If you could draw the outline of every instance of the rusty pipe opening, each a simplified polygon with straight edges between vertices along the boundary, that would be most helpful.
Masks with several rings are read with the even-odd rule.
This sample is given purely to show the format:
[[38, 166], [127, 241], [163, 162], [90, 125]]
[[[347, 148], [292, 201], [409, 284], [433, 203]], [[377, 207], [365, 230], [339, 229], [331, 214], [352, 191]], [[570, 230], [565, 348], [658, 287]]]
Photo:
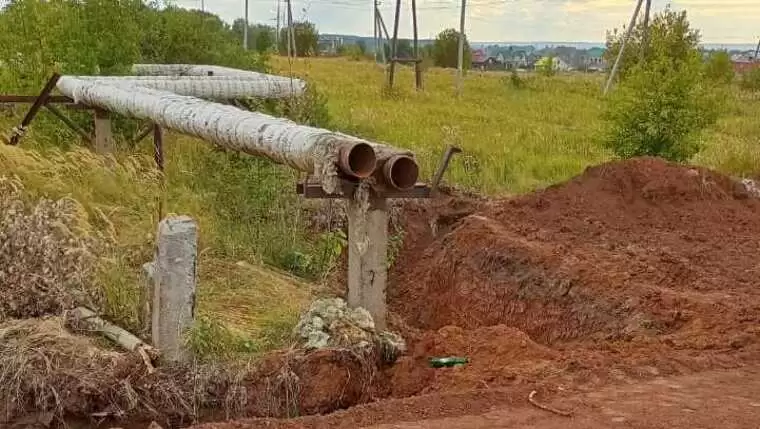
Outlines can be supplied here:
[[339, 152], [339, 166], [342, 172], [350, 176], [358, 178], [365, 178], [370, 176], [376, 168], [377, 158], [374, 150], [372, 146], [366, 143], [360, 143], [347, 144], [342, 147]]
[[386, 161], [383, 167], [383, 174], [385, 183], [398, 190], [408, 190], [415, 186], [417, 182], [419, 172], [419, 168], [415, 160], [408, 156], [404, 155], [394, 155]]

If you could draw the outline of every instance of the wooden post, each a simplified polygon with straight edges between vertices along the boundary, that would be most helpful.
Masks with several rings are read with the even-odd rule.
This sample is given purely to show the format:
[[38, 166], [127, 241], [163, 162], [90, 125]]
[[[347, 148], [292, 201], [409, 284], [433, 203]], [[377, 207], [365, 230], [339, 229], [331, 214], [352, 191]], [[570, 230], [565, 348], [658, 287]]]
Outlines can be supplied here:
[[460, 31], [458, 43], [458, 51], [457, 74], [457, 82], [456, 87], [458, 96], [462, 94], [463, 89], [464, 61], [464, 48], [465, 30], [466, 8], [466, 0], [461, 0], [460, 23]]
[[108, 154], [114, 152], [114, 146], [112, 130], [110, 116], [108, 112], [101, 109], [95, 109], [95, 117], [94, 121], [95, 129], [95, 145], [94, 149], [97, 154]]
[[151, 304], [152, 318], [152, 340], [154, 346], [160, 350], [163, 359], [176, 362], [180, 361], [185, 362], [191, 358], [191, 354], [184, 341], [184, 335], [191, 328], [194, 321], [196, 280], [197, 236], [197, 224], [188, 216], [172, 216], [161, 221], [158, 230], [158, 245], [155, 263], [153, 300]]
[[386, 199], [371, 196], [369, 203], [369, 209], [365, 212], [361, 203], [351, 199], [348, 204], [349, 253], [348, 284], [348, 303], [350, 307], [363, 307], [371, 314], [378, 330], [385, 330], [386, 324], [387, 241], [388, 243], [387, 228], [388, 217]]
[[393, 38], [391, 42], [391, 53], [389, 75], [388, 82], [388, 86], [391, 90], [393, 87], [395, 78], [396, 64], [398, 57], [397, 45], [398, 41], [398, 36], [401, 4], [401, 0], [396, 0]]
[[419, 53], [418, 26], [417, 17], [417, 13], [416, 0], [412, 0], [412, 7], [413, 27], [414, 47], [413, 45], [415, 63], [414, 67], [415, 77], [415, 86], [417, 90], [422, 90], [422, 82], [421, 59]]

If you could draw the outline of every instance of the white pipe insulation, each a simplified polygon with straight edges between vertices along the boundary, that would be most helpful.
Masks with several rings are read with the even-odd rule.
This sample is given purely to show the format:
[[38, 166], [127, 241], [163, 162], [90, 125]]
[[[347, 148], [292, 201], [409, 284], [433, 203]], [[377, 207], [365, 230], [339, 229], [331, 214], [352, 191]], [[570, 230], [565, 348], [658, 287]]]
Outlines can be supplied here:
[[139, 86], [153, 89], [169, 91], [177, 94], [209, 99], [227, 100], [246, 97], [275, 98], [299, 97], [304, 93], [306, 85], [304, 81], [276, 76], [265, 75], [264, 77], [254, 76], [71, 76], [76, 79], [100, 82], [111, 85], [125, 86]]
[[78, 78], [71, 76], [62, 76], [56, 84], [61, 93], [72, 98], [76, 102], [136, 118], [150, 120], [164, 127], [209, 141], [221, 147], [267, 158], [271, 160], [314, 175], [321, 183], [325, 192], [340, 192], [337, 165], [339, 161], [341, 148], [355, 143], [367, 143], [378, 149], [391, 148], [332, 131], [297, 124], [292, 121], [188, 96], [151, 88], [126, 81]]

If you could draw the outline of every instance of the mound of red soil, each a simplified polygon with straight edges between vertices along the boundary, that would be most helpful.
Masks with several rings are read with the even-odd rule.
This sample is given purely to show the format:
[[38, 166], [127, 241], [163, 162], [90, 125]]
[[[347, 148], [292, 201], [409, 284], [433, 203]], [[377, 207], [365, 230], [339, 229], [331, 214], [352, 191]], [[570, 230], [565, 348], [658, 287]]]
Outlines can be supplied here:
[[699, 168], [690, 168], [646, 158], [594, 166], [572, 181], [527, 196], [492, 202], [464, 219], [420, 252], [420, 239], [411, 238], [413, 249], [404, 251], [394, 276], [390, 299], [393, 311], [404, 316], [410, 326], [433, 330], [450, 324], [468, 328], [505, 324], [522, 329], [544, 345], [566, 340], [615, 339], [644, 334], [667, 334], [697, 328], [704, 342], [703, 333], [742, 330], [757, 323], [760, 306], [757, 256], [760, 245], [760, 201], [750, 197], [743, 186], [722, 175]]
[[[417, 339], [408, 357], [401, 360], [393, 367], [387, 384], [390, 389], [390, 394], [395, 397], [405, 397], [439, 391], [480, 389], [512, 384], [517, 381], [519, 377], [527, 372], [533, 373], [536, 368], [549, 361], [558, 357], [557, 353], [532, 341], [524, 332], [503, 325], [467, 330], [457, 327], [449, 326], [436, 331], [427, 332]], [[466, 356], [470, 363], [460, 367], [434, 369], [429, 366], [429, 357]]]

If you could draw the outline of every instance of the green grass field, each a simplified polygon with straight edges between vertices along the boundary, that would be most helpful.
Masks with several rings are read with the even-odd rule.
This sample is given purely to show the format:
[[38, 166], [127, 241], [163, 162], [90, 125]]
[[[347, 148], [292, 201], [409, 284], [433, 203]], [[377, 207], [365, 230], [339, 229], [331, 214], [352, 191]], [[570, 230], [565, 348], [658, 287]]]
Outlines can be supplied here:
[[[570, 74], [546, 78], [538, 76], [523, 77], [525, 88], [514, 89], [507, 73], [470, 72], [466, 78], [463, 97], [457, 98], [454, 91], [455, 75], [452, 70], [430, 69], [425, 73], [425, 92], [414, 91], [413, 74], [409, 67], [401, 67], [394, 96], [383, 96], [384, 69], [372, 63], [339, 59], [300, 59], [291, 64], [280, 58], [275, 58], [275, 70], [306, 78], [327, 95], [334, 126], [343, 131], [413, 149], [420, 158], [425, 178], [432, 172], [445, 145], [456, 144], [465, 150], [465, 155], [453, 163], [448, 178], [454, 183], [491, 194], [520, 193], [561, 181], [579, 173], [587, 166], [609, 159], [611, 155], [601, 144], [606, 125], [602, 119], [605, 101], [601, 94], [603, 75]], [[752, 174], [760, 170], [760, 160], [756, 150], [760, 141], [760, 123], [756, 119], [760, 110], [760, 102], [737, 95], [725, 117], [704, 136], [706, 149], [693, 161], [729, 173]]]
[[[167, 212], [191, 215], [199, 221], [201, 236], [199, 309], [202, 320], [192, 340], [200, 351], [216, 356], [261, 351], [284, 344], [297, 316], [320, 286], [318, 282], [334, 263], [317, 259], [331, 236], [308, 233], [304, 203], [294, 194], [295, 172], [244, 155], [221, 153], [208, 144], [188, 137], [169, 135], [166, 142], [167, 171], [163, 179], [154, 170], [151, 157], [152, 146], [148, 139], [133, 149], [122, 145], [115, 164], [83, 150], [52, 151], [45, 139], [61, 126], [43, 112], [20, 148], [0, 147], [0, 168], [21, 178], [34, 196], [74, 196], [85, 207], [90, 221], [112, 239], [115, 247], [101, 258], [99, 281], [108, 294], [108, 315], [127, 326], [134, 326], [138, 317], [137, 298], [141, 286], [139, 265], [151, 259], [160, 198]], [[563, 181], [612, 156], [602, 145], [606, 125], [602, 118], [606, 100], [601, 96], [602, 77], [589, 75], [523, 76], [524, 87], [515, 89], [507, 73], [468, 73], [462, 98], [454, 95], [454, 72], [432, 68], [425, 73], [425, 91], [414, 91], [412, 70], [402, 66], [394, 93], [383, 92], [384, 70], [373, 63], [338, 59], [299, 59], [291, 65], [283, 58], [273, 58], [274, 71], [304, 77], [326, 96], [333, 129], [415, 150], [422, 166], [422, 180], [428, 180], [447, 144], [459, 145], [465, 152], [453, 162], [446, 181], [495, 196], [521, 193]], [[760, 100], [734, 89], [729, 112], [704, 135], [705, 150], [692, 161], [728, 173], [752, 177], [760, 172]], [[24, 111], [0, 119], [4, 131], [17, 124]], [[306, 255], [310, 262], [304, 266], [292, 266], [293, 255]]]

